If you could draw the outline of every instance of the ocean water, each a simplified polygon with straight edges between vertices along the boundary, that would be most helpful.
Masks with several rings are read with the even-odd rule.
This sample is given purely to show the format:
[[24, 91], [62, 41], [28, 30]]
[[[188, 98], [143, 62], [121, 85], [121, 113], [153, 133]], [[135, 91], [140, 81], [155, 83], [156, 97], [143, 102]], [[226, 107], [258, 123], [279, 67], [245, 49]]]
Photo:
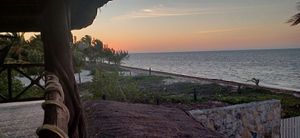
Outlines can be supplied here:
[[300, 49], [278, 49], [274, 50], [253, 50], [231, 51], [218, 51], [196, 52], [185, 52], [163, 53], [142, 53], [130, 54], [130, 57], [124, 61], [123, 65], [128, 66], [149, 69], [150, 67], [154, 70], [181, 74], [206, 78], [227, 80], [244, 83], [251, 83], [246, 81], [255, 78], [260, 79], [260, 85], [276, 88], [280, 88], [298, 91], [300, 91]]

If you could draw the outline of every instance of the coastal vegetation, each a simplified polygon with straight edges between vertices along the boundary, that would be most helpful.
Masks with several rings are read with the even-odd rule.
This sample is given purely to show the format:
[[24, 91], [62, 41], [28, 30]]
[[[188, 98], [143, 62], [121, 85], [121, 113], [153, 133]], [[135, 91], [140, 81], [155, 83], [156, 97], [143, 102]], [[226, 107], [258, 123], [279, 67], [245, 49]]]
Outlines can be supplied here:
[[205, 106], [205, 108], [214, 107], [211, 103], [221, 103], [217, 106], [222, 106], [246, 103], [260, 101], [275, 99], [280, 100], [282, 105], [282, 117], [285, 118], [297, 116], [300, 116], [298, 109], [300, 105], [300, 99], [293, 96], [293, 95], [281, 93], [275, 93], [258, 86], [252, 87], [243, 86], [238, 90], [230, 86], [222, 85], [215, 83], [203, 84], [186, 81], [187, 82], [180, 82], [166, 83], [171, 80], [177, 80], [173, 77], [144, 74], [130, 76], [126, 71], [117, 66], [106, 67], [106, 66], [93, 72], [93, 81], [80, 85], [81, 92], [90, 93], [83, 97], [85, 100], [90, 99], [100, 99], [113, 100], [127, 102], [153, 104], [160, 104], [170, 106], [175, 106], [184, 110], [187, 109], [191, 109]]
[[116, 64], [120, 65], [122, 60], [128, 57], [128, 52], [124, 50], [116, 50], [113, 48], [108, 47], [108, 45], [103, 43], [101, 40], [90, 37], [92, 36], [86, 35], [83, 37], [82, 37], [78, 42], [76, 37], [74, 37], [73, 47], [73, 51], [78, 54], [83, 56], [79, 56], [83, 61], [93, 63], [101, 63]]
[[[72, 46], [73, 56], [75, 63], [75, 65], [82, 66], [83, 62], [99, 63], [120, 64], [122, 60], [128, 57], [128, 52], [124, 50], [116, 50], [113, 48], [108, 47], [108, 45], [104, 43], [100, 40], [88, 35], [86, 35], [79, 40], [78, 42], [75, 36], [74, 41]], [[11, 38], [0, 38], [1, 48], [12, 43], [12, 45], [5, 60], [5, 63], [16, 63], [20, 64], [29, 63], [44, 63], [44, 56], [43, 43], [40, 35], [35, 35], [31, 37], [27, 40], [25, 38], [25, 33], [8, 33], [4, 35], [11, 36]]]
[[[75, 72], [79, 73], [79, 78], [81, 69], [87, 64], [94, 64], [103, 63], [114, 64], [119, 65], [123, 59], [128, 58], [128, 52], [123, 50], [116, 50], [113, 48], [108, 47], [108, 45], [104, 45], [102, 41], [98, 39], [93, 38], [90, 36], [86, 35], [78, 41], [76, 41], [76, 37], [74, 37], [74, 41], [72, 46], [73, 62]], [[4, 64], [44, 64], [44, 54], [43, 43], [40, 35], [35, 35], [31, 36], [27, 41], [25, 38], [25, 33], [6, 33], [5, 36], [0, 38], [0, 49], [9, 46], [9, 50], [4, 60]], [[11, 75], [14, 94], [17, 94], [22, 91], [25, 87], [23, 83], [16, 77], [23, 77], [22, 75], [14, 71], [13, 70]], [[0, 78], [0, 95], [7, 96], [8, 87], [7, 72], [3, 71]], [[42, 97], [43, 95], [42, 90], [34, 86], [26, 92], [21, 98], [25, 98]], [[34, 78], [36, 78], [43, 72], [43, 68], [39, 67], [33, 67], [24, 69], [20, 68], [21, 71]]]
[[40, 35], [36, 35], [32, 36], [29, 40], [25, 40], [25, 33], [8, 33], [5, 35], [11, 37], [9, 38], [0, 38], [0, 42], [2, 46], [3, 47], [9, 45], [11, 45], [9, 52], [5, 59], [5, 63], [9, 64], [18, 63], [16, 64], [35, 63], [43, 63], [44, 59], [43, 52], [43, 48], [42, 44], [41, 37]]

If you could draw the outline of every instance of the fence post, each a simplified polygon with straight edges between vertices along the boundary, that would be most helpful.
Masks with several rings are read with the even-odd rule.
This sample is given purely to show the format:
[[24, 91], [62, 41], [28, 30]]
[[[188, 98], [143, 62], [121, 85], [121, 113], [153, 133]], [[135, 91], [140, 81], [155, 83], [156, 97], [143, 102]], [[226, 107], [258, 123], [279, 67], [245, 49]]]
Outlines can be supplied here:
[[197, 101], [197, 92], [195, 87], [193, 90], [194, 97], [194, 101]]
[[151, 68], [149, 68], [149, 76], [151, 76]]
[[102, 100], [106, 100], [106, 95], [104, 95], [106, 94], [102, 95]]
[[238, 94], [241, 94], [241, 84], [238, 84], [238, 86], [237, 90]]
[[156, 105], [160, 105], [160, 99], [157, 95], [156, 100]]

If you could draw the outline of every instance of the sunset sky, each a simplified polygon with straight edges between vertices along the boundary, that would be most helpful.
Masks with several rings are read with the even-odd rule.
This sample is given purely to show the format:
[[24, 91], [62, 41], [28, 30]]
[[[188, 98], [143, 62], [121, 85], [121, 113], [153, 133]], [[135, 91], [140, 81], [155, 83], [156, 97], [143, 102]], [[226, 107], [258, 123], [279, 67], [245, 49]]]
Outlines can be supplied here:
[[73, 31], [74, 36], [81, 37], [86, 34], [90, 35], [101, 40], [105, 43], [114, 48], [127, 50], [132, 53], [135, 52], [156, 52], [179, 51], [195, 51], [218, 50], [255, 49], [282, 48], [300, 48], [300, 26], [294, 27], [290, 27], [286, 22], [290, 17], [298, 12], [296, 7], [298, 0], [114, 0], [101, 9], [94, 22], [90, 27], [77, 31]]

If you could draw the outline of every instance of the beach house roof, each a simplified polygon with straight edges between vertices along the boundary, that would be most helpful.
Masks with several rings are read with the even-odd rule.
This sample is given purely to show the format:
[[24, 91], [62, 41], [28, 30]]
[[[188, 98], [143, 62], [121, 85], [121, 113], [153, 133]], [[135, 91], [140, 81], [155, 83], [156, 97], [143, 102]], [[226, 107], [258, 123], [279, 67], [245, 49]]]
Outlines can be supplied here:
[[[43, 4], [45, 0], [0, 0], [0, 32], [41, 32], [41, 23], [43, 22], [42, 18], [43, 8]], [[101, 7], [111, 0], [69, 0], [71, 7], [71, 29], [79, 29], [84, 28], [91, 25], [96, 16], [98, 7]]]

